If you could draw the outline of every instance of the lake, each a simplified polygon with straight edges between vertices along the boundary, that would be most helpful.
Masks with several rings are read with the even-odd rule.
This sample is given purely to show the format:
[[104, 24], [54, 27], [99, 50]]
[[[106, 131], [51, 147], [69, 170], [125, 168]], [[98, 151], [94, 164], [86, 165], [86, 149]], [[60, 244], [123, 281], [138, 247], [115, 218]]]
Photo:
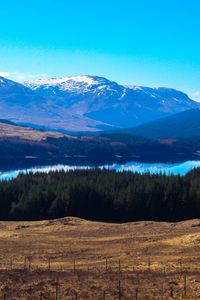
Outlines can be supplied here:
[[[174, 163], [149, 163], [145, 162], [145, 163], [141, 162], [133, 161], [125, 163], [115, 163], [103, 165], [99, 165], [98, 167], [112, 170], [115, 170], [119, 172], [126, 171], [136, 172], [141, 174], [143, 173], [150, 172], [151, 174], [155, 174], [164, 173], [168, 175], [171, 174], [178, 175], [184, 175], [191, 170], [196, 167], [200, 167], [200, 161], [196, 160], [187, 160], [189, 161]], [[86, 169], [93, 168], [93, 166], [85, 165], [72, 165], [56, 164], [56, 165], [36, 167], [33, 167], [25, 169], [21, 169], [4, 171], [0, 171], [0, 180], [10, 180], [17, 177], [19, 173], [25, 173], [34, 172], [32, 173], [41, 172], [47, 173], [53, 171], [65, 170], [66, 171], [78, 169]]]

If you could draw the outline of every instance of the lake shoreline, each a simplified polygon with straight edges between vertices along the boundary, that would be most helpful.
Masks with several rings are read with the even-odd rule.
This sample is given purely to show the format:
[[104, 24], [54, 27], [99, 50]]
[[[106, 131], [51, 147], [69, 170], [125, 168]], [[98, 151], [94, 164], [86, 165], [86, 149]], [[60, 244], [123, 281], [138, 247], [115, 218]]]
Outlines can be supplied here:
[[76, 164], [60, 164], [48, 165], [32, 166], [27, 168], [23, 168], [6, 170], [0, 170], [0, 180], [11, 180], [17, 177], [21, 173], [25, 174], [30, 173], [48, 173], [54, 171], [63, 171], [67, 172], [72, 170], [93, 169], [97, 168], [110, 170], [114, 170], [118, 172], [124, 172], [124, 171], [143, 174], [145, 173], [156, 174], [160, 174], [160, 173], [168, 175], [184, 175], [190, 171], [195, 168], [200, 167], [200, 160], [187, 160], [189, 161], [171, 163], [171, 162], [164, 163], [160, 162], [152, 163], [153, 162], [148, 162], [131, 161], [123, 163], [122, 162], [118, 162], [107, 164], [91, 165], [87, 164], [83, 165], [79, 164], [75, 165]]

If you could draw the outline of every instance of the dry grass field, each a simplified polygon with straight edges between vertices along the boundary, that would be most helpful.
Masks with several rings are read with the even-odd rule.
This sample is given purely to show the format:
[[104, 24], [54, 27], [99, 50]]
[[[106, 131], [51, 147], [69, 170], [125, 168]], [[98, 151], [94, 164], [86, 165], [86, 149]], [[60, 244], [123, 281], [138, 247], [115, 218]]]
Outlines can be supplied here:
[[48, 137], [59, 138], [64, 136], [64, 134], [62, 134], [55, 132], [51, 132], [35, 130], [31, 128], [27, 127], [17, 126], [1, 123], [0, 124], [0, 137], [3, 138], [17, 138], [34, 141], [42, 141], [44, 140]]
[[176, 223], [138, 222], [123, 224], [111, 224], [85, 221], [75, 218], [66, 218], [58, 220], [35, 222], [0, 222], [0, 299], [34, 299], [64, 299], [97, 299], [101, 300], [122, 299], [200, 299], [200, 220], [194, 220]]

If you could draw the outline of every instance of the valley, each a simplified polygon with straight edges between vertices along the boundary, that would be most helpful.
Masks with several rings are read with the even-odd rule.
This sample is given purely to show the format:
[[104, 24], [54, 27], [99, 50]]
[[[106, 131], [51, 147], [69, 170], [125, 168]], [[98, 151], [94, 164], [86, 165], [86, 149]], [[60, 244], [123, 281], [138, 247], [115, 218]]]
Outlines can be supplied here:
[[198, 160], [200, 151], [199, 119], [199, 103], [192, 100], [185, 94], [177, 90], [166, 88], [151, 88], [135, 86], [124, 86], [102, 77], [94, 76], [73, 76], [68, 77], [38, 80], [27, 82], [23, 84], [12, 81], [3, 77], [0, 78], [0, 160], [1, 170], [5, 170], [46, 165], [67, 164], [70, 159], [74, 165], [97, 165], [135, 161], [148, 162], [178, 162], [190, 160]]
[[[23, 169], [40, 166], [61, 164], [66, 165], [80, 165], [97, 166], [116, 163], [121, 164], [133, 161], [151, 163], [165, 163], [169, 162], [173, 163], [199, 159], [200, 143], [200, 138], [198, 135], [190, 138], [159, 138], [148, 137], [137, 135], [137, 128], [127, 131], [101, 133], [93, 135], [86, 133], [83, 135], [72, 135], [35, 129], [18, 125], [14, 123], [8, 124], [9, 122], [5, 120], [0, 120], [0, 171], [7, 170]], [[146, 130], [146, 135], [148, 135], [148, 130]]]
[[0, 300], [200, 300], [200, 47], [199, 35], [200, 29], [200, 1], [161, 1], [157, 0], [91, 1], [12, 0], [0, 2], [0, 227]]

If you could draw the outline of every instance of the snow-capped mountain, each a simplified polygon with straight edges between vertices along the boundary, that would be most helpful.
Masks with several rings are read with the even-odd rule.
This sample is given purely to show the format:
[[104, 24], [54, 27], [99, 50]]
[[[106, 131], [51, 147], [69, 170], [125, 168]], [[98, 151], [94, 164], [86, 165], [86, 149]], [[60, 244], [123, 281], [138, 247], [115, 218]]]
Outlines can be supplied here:
[[15, 120], [18, 122], [22, 122], [26, 120], [30, 116], [31, 118], [31, 110], [35, 112], [38, 110], [38, 105], [45, 105], [46, 100], [41, 97], [32, 90], [21, 84], [5, 78], [0, 77], [0, 118], [6, 118], [10, 120]]
[[45, 89], [58, 86], [61, 90], [65, 91], [66, 90], [72, 90], [76, 91], [81, 87], [86, 90], [92, 86], [97, 85], [99, 85], [101, 81], [102, 83], [107, 80], [103, 78], [98, 78], [98, 82], [95, 78], [96, 77], [88, 76], [70, 76], [72, 77], [54, 78], [46, 79], [42, 79], [38, 80], [25, 82], [25, 85], [30, 88], [34, 90], [40, 89], [41, 87]]
[[73, 76], [69, 77], [45, 79], [27, 82], [22, 85], [0, 77], [0, 105], [1, 113], [0, 118], [4, 118], [12, 120], [16, 122], [33, 124], [45, 128], [58, 130], [81, 131], [94, 131], [102, 129], [108, 129], [130, 127], [175, 113], [194, 108], [199, 108], [200, 104], [192, 100], [185, 94], [177, 90], [165, 88], [153, 88], [134, 86], [124, 86], [104, 78], [96, 76]]

